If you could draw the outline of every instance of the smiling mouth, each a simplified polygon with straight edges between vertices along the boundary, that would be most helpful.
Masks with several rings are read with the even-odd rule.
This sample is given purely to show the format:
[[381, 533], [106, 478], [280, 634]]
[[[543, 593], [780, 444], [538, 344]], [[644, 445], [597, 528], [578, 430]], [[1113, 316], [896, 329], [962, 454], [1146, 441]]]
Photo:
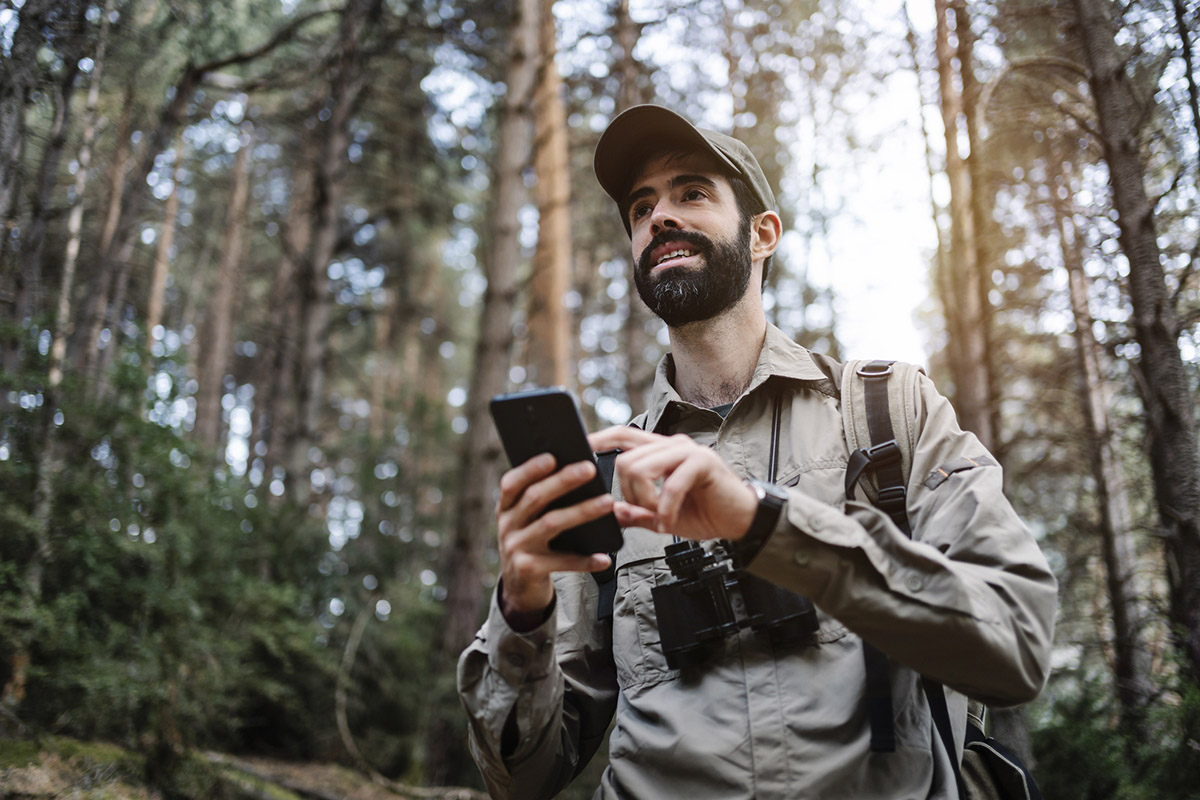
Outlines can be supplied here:
[[665, 253], [655, 260], [651, 269], [656, 269], [667, 264], [669, 262], [679, 259], [697, 255], [698, 251], [692, 249], [680, 248]]

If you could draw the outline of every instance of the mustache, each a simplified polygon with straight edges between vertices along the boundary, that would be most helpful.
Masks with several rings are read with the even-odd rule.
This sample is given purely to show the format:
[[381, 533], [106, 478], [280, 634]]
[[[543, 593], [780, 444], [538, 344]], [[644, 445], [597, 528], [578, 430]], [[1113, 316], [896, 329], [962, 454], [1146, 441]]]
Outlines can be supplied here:
[[653, 251], [658, 247], [668, 242], [683, 242], [695, 246], [703, 256], [711, 254], [714, 245], [711, 239], [701, 233], [694, 231], [664, 230], [655, 236], [642, 252], [638, 259], [637, 268], [640, 273], [648, 273], [653, 265], [651, 261]]

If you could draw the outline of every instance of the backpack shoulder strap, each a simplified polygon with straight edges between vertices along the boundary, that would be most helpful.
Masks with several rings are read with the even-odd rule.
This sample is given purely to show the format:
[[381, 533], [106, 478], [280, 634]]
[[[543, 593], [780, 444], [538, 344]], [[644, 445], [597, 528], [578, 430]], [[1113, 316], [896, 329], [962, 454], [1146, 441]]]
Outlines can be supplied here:
[[[908, 477], [912, 462], [911, 386], [915, 378], [915, 368], [890, 361], [851, 361], [844, 365], [841, 378], [842, 420], [850, 457], [845, 478], [846, 498], [852, 500], [856, 486], [863, 477], [867, 496], [874, 505], [887, 513], [905, 534], [911, 535], [906, 506]], [[871, 731], [870, 747], [873, 752], [895, 752], [895, 739], [889, 663], [886, 655], [864, 640], [863, 649], [866, 683], [866, 702]]]
[[847, 499], [852, 499], [854, 486], [865, 476], [862, 486], [868, 499], [891, 516], [909, 534], [904, 503], [915, 443], [915, 432], [913, 427], [915, 387], [921, 368], [904, 362], [854, 360], [844, 364], [841, 382], [842, 414], [844, 432], [851, 457], [846, 476]]
[[[915, 432], [913, 428], [915, 385], [920, 368], [900, 362], [880, 361], [851, 361], [844, 366], [842, 378], [842, 413], [847, 444], [851, 454], [846, 477], [846, 495], [849, 500], [861, 478], [865, 477], [864, 491], [875, 506], [887, 513], [904, 533], [911, 537], [912, 532], [907, 513], [907, 486], [915, 444]], [[867, 679], [867, 700], [872, 729], [871, 750], [894, 751], [894, 727], [886, 656], [864, 641], [864, 656]], [[951, 755], [958, 797], [967, 798], [961, 767], [953, 758], [955, 748], [944, 688], [937, 682], [922, 675], [921, 681], [935, 727], [946, 751]]]

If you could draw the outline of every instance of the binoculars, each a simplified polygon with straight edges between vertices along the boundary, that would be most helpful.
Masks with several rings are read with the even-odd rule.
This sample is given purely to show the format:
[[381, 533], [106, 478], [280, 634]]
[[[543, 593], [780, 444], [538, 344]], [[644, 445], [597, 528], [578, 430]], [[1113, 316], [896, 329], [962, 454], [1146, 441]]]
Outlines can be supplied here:
[[808, 599], [734, 567], [731, 557], [719, 558], [693, 541], [682, 541], [666, 547], [666, 562], [675, 580], [652, 589], [663, 651], [668, 665], [671, 669], [689, 669], [702, 665], [718, 651], [725, 637], [747, 627], [777, 646], [810, 645], [819, 625], [815, 608]]

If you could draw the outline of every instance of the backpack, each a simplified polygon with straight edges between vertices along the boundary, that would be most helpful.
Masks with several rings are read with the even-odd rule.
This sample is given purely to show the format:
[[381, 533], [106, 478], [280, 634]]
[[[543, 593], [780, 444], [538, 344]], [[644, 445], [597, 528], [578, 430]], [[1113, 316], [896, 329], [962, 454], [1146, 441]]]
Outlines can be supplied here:
[[[840, 384], [843, 428], [850, 455], [846, 475], [846, 498], [853, 498], [855, 485], [861, 485], [871, 503], [889, 515], [906, 535], [912, 536], [906, 508], [907, 485], [915, 443], [913, 398], [920, 368], [903, 362], [858, 360], [844, 363]], [[983, 732], [985, 708], [979, 701], [969, 700], [962, 764], [953, 763], [958, 794], [961, 800], [1044, 800], [1030, 772], [1010, 750]], [[868, 712], [871, 728], [871, 750], [878, 752], [894, 752], [894, 730], [888, 660], [881, 652], [864, 641]], [[921, 681], [939, 737], [948, 754], [956, 752], [944, 687], [923, 675]], [[598, 618], [604, 620], [612, 618], [616, 591], [615, 558], [606, 570], [592, 574], [599, 588]], [[598, 469], [607, 488], [611, 491], [617, 452], [597, 454]]]
[[[873, 505], [888, 514], [906, 535], [912, 536], [906, 508], [907, 480], [911, 472], [915, 435], [913, 430], [915, 385], [922, 370], [914, 365], [888, 361], [851, 361], [844, 364], [841, 383], [843, 427], [850, 456], [845, 480], [847, 500], [853, 497], [854, 485], [861, 485]], [[954, 764], [958, 795], [964, 800], [1042, 800], [1042, 796], [1030, 772], [1010, 750], [983, 732], [985, 706], [969, 698], [962, 764]], [[867, 671], [867, 701], [872, 730], [872, 750], [894, 751], [893, 723], [887, 658], [864, 641], [864, 655]], [[935, 726], [948, 754], [955, 750], [944, 688], [937, 682], [922, 675], [921, 680]]]

